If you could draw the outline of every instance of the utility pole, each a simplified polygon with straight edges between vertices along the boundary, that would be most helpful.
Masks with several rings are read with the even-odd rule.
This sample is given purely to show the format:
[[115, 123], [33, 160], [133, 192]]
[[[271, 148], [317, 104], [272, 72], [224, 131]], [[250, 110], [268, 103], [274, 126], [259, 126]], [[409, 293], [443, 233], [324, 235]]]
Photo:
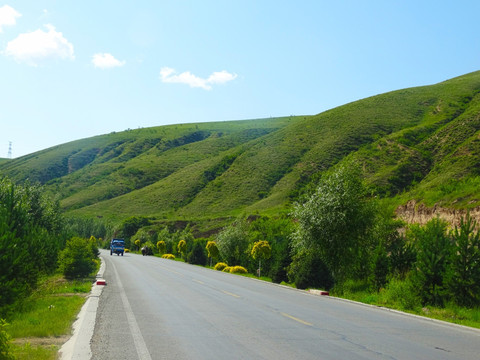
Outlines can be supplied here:
[[8, 157], [7, 155], [8, 159], [10, 159], [12, 158], [12, 143], [10, 140], [9, 142]]

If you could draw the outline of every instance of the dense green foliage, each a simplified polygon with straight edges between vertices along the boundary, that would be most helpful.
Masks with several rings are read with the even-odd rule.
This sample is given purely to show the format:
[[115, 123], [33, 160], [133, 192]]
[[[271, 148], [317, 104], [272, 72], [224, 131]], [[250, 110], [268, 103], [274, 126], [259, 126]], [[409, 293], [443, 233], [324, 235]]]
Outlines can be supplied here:
[[5, 360], [14, 360], [15, 358], [12, 353], [11, 344], [10, 346], [9, 340], [10, 342], [10, 337], [6, 330], [7, 324], [4, 319], [0, 319], [0, 359]]
[[9, 305], [22, 298], [35, 287], [39, 275], [56, 270], [58, 252], [64, 247], [64, 235], [61, 234], [62, 224], [59, 208], [57, 203], [44, 196], [40, 187], [27, 184], [23, 186], [17, 185], [4, 177], [0, 182], [0, 314], [4, 314]]
[[73, 237], [67, 241], [65, 248], [59, 253], [59, 267], [66, 279], [82, 278], [86, 277], [92, 273], [96, 269], [96, 265], [94, 261], [98, 256], [98, 250], [96, 240], [88, 240], [77, 237]]
[[371, 202], [366, 198], [366, 189], [361, 180], [359, 173], [353, 165], [347, 166], [342, 165], [331, 172], [324, 175], [320, 181], [314, 194], [304, 203], [296, 205], [293, 214], [299, 225], [294, 235], [294, 245], [298, 252], [314, 251], [331, 271], [336, 281], [341, 282], [348, 276], [353, 275], [354, 271], [358, 271], [357, 260], [363, 260], [362, 251], [369, 248], [369, 234], [373, 228], [375, 217], [375, 210]]
[[468, 215], [465, 219], [461, 219], [460, 228], [456, 227], [451, 235], [453, 242], [453, 250], [449, 260], [450, 266], [446, 281], [450, 293], [457, 304], [463, 306], [475, 306], [480, 304], [480, 232], [475, 232], [475, 227], [476, 223]]
[[444, 281], [447, 271], [449, 257], [452, 251], [452, 247], [450, 239], [446, 233], [446, 224], [438, 219], [433, 219], [424, 227], [415, 227], [413, 230], [413, 236], [417, 249], [417, 257], [416, 266], [414, 274], [414, 282], [420, 294], [424, 304], [443, 305], [443, 301], [447, 290]]

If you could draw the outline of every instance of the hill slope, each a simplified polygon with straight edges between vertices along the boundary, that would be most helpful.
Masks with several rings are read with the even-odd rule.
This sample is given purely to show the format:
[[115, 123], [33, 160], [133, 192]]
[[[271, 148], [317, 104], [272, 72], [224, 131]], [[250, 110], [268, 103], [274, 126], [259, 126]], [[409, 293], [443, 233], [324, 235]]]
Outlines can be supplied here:
[[142, 215], [165, 219], [194, 219], [233, 216], [242, 212], [278, 212], [285, 208], [313, 178], [329, 167], [347, 159], [360, 162], [370, 183], [381, 196], [396, 196], [399, 204], [412, 199], [429, 204], [439, 203], [445, 206], [474, 206], [479, 204], [478, 176], [480, 172], [479, 150], [480, 108], [480, 72], [475, 72], [434, 85], [394, 91], [347, 104], [314, 116], [307, 116], [211, 123], [176, 125], [126, 131], [75, 141], [16, 159], [0, 163], [0, 172], [20, 181], [28, 178], [45, 184], [47, 188], [59, 196], [65, 210], [73, 214], [92, 216], [104, 216], [121, 219], [133, 215]]

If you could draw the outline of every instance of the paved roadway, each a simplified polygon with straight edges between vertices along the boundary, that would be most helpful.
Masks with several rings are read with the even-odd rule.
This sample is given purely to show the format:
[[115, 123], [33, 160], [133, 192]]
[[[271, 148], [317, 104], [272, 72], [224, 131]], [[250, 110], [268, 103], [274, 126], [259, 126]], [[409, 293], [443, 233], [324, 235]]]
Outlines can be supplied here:
[[480, 335], [479, 331], [401, 314], [394, 312], [309, 293], [169, 260], [130, 254], [120, 257], [102, 252], [107, 267], [104, 274], [107, 284], [101, 295], [91, 347], [93, 359], [139, 359], [143, 360], [156, 359], [337, 359], [480, 359]]

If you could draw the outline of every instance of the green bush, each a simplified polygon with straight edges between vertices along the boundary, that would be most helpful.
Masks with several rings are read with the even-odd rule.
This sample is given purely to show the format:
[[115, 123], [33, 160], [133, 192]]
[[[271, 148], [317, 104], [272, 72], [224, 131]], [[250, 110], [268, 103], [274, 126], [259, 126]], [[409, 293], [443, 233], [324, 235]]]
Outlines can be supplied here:
[[165, 254], [161, 256], [161, 258], [175, 260], [175, 256], [172, 254]]
[[60, 252], [59, 259], [59, 267], [63, 274], [68, 279], [87, 277], [95, 270], [95, 264], [92, 249], [92, 245], [88, 240], [77, 237], [74, 237], [67, 241], [65, 249]]
[[401, 279], [396, 277], [391, 279], [384, 289], [381, 292], [381, 296], [385, 304], [394, 306], [397, 305], [400, 309], [405, 310], [414, 310], [420, 303], [419, 299], [413, 285], [411, 281], [408, 277], [405, 279]]
[[227, 267], [229, 266], [227, 264], [223, 262], [220, 262], [215, 265], [214, 269], [218, 271], [222, 271]]
[[327, 266], [318, 255], [311, 251], [302, 251], [294, 256], [293, 262], [291, 264], [288, 269], [288, 276], [291, 282], [295, 283], [296, 287], [300, 289], [305, 289], [310, 287], [321, 288], [327, 290], [332, 289], [334, 282], [333, 276]]
[[204, 249], [205, 249], [203, 244], [202, 242], [197, 240], [198, 241], [194, 241], [192, 249], [188, 254], [187, 258], [187, 262], [191, 264], [200, 265], [205, 266], [207, 262], [207, 257]]
[[4, 319], [0, 319], [0, 359], [3, 360], [14, 360], [15, 358], [11, 353], [10, 337], [8, 333], [6, 332], [6, 328], [8, 325], [5, 321]]

